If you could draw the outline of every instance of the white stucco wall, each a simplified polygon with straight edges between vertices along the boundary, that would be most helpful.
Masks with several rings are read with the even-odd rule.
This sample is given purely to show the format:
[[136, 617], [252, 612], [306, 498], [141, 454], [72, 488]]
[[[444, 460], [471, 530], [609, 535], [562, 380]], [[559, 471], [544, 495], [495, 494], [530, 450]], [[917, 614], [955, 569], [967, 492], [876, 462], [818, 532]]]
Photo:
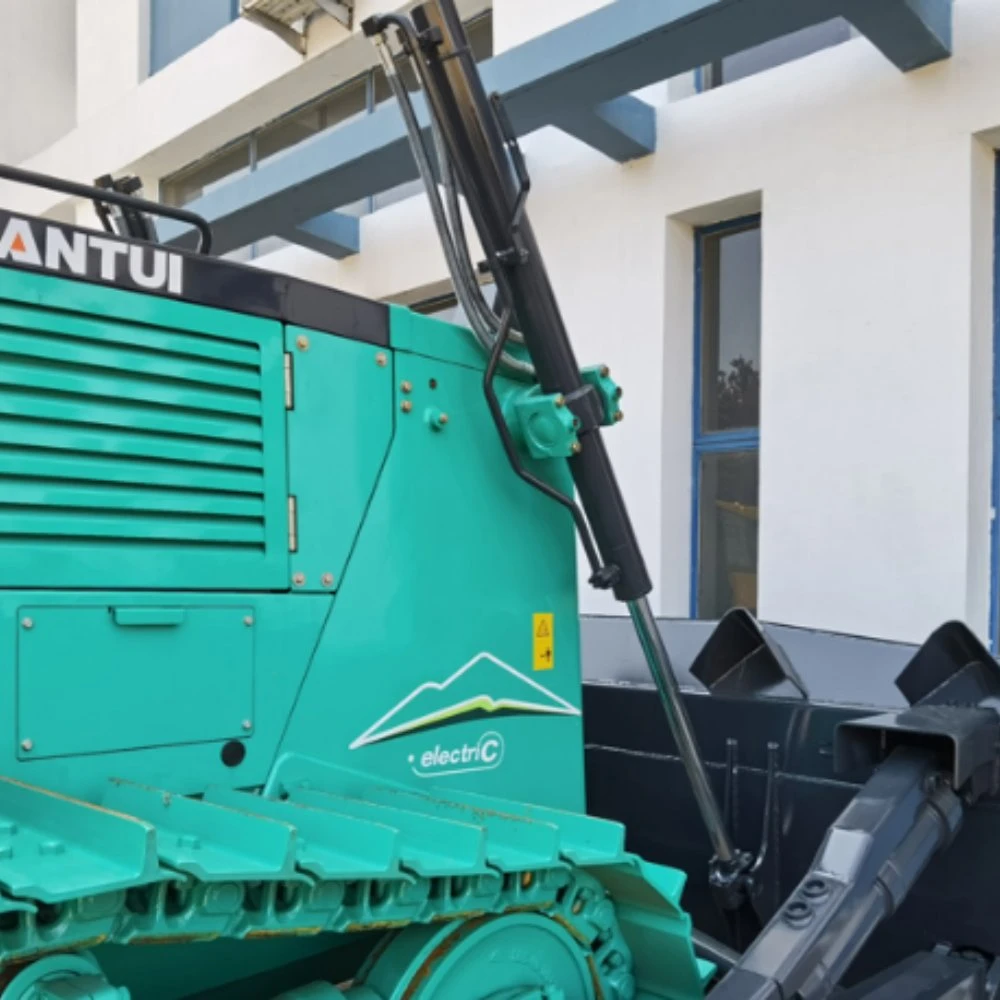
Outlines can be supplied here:
[[[946, 618], [961, 617], [985, 637], [988, 619], [992, 388], [993, 145], [1000, 128], [1000, 5], [994, 0], [955, 0], [955, 57], [904, 76], [862, 38], [720, 89], [667, 103], [664, 86], [647, 92], [659, 111], [659, 152], [631, 165], [618, 166], [551, 129], [523, 142], [535, 183], [528, 206], [582, 361], [607, 361], [625, 387], [626, 421], [607, 436], [655, 578], [657, 610], [683, 616], [689, 607], [694, 226], [762, 210], [763, 242], [760, 615], [769, 621], [919, 641]], [[112, 113], [101, 111], [31, 161], [40, 167], [66, 173], [137, 167], [155, 178], [353, 73], [370, 56], [359, 38], [312, 44], [307, 61], [252, 25], [236, 23], [123, 97], [114, 114], [128, 126], [111, 130]], [[446, 272], [423, 199], [411, 199], [362, 219], [362, 254], [339, 263], [293, 247], [258, 262], [375, 297], [390, 297], [440, 284]], [[592, 0], [563, 0], [542, 6], [523, 0], [495, 0], [496, 47], [506, 48], [598, 5]], [[610, 601], [583, 588], [584, 610], [613, 610]], [[39, 196], [21, 203], [37, 212], [52, 206]], [[107, 138], [97, 165], [95, 141]]]
[[76, 119], [76, 30], [75, 5], [64, 0], [0, 0], [0, 142], [0, 162], [18, 163], [43, 149], [74, 127]]

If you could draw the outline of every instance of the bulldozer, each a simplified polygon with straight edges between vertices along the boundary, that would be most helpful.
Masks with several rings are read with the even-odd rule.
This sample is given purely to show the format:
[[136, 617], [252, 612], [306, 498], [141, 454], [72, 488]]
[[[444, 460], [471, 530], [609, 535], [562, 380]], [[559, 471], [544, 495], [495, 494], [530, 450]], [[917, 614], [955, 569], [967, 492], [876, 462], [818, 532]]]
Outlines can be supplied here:
[[[0, 177], [93, 200], [103, 232], [0, 210], [0, 608], [6, 641], [0, 676], [7, 707], [0, 726], [0, 1000], [698, 1000], [817, 1000], [826, 996], [995, 999], [1000, 971], [989, 955], [937, 951], [848, 994], [840, 984], [851, 963], [980, 799], [997, 794], [999, 723], [990, 657], [974, 651], [942, 675], [940, 657], [918, 656], [908, 678], [925, 694], [908, 711], [843, 719], [835, 752], [860, 788], [824, 835], [808, 870], [779, 907], [764, 905], [757, 857], [735, 843], [649, 600], [652, 586], [602, 435], [621, 421], [623, 394], [606, 365], [579, 366], [525, 209], [531, 181], [499, 100], [486, 94], [452, 0], [366, 20], [402, 114], [467, 327], [211, 256], [211, 227], [195, 214], [142, 199], [134, 177], [84, 185], [3, 166]], [[586, 812], [577, 546], [592, 583], [624, 604], [711, 853], [707, 869], [689, 873], [630, 851], [625, 824]], [[683, 900], [689, 876], [711, 889], [730, 943], [695, 930]], [[173, 217], [199, 234], [197, 250], [159, 243], [153, 216]], [[738, 659], [739, 684], [767, 683], [775, 663], [752, 645]], [[471, 261], [462, 204], [475, 225], [486, 260]], [[418, 108], [401, 77], [401, 63], [411, 64], [425, 100]], [[487, 273], [498, 293], [488, 304], [480, 288]]]

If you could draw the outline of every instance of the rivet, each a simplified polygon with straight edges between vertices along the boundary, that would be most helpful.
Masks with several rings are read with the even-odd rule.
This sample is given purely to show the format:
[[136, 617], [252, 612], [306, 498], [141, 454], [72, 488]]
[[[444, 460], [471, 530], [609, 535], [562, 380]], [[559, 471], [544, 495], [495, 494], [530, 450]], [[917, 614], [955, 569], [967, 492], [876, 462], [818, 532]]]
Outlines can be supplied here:
[[23, 618], [21, 623], [23, 628], [27, 630], [33, 629], [34, 621], [29, 617]]
[[334, 578], [332, 573], [327, 572], [322, 575], [321, 579], [322, 585], [328, 587], [333, 586]]
[[608, 378], [610, 375], [610, 368], [606, 365], [602, 365], [600, 368], [600, 376], [603, 378]]
[[404, 400], [401, 404], [401, 408], [404, 413], [408, 413], [412, 411], [413, 405], [410, 400]]
[[624, 415], [623, 411], [619, 410], [615, 412], [614, 417], [615, 422], [620, 422], [624, 419]]
[[557, 408], [561, 408], [565, 406], [565, 398], [561, 395], [557, 395], [554, 400], [554, 404]]
[[449, 417], [447, 413], [441, 413], [438, 419], [439, 424], [446, 425], [449, 421]]
[[385, 367], [388, 362], [388, 358], [385, 352], [378, 352], [375, 356], [375, 363], [380, 367]]
[[32, 751], [34, 745], [32, 739], [24, 739], [21, 743], [21, 747], [23, 751], [28, 752]]
[[410, 393], [413, 387], [412, 382], [408, 380], [401, 381], [401, 388], [402, 392], [406, 393]]
[[300, 351], [304, 351], [308, 350], [309, 346], [309, 338], [303, 335], [299, 335], [296, 340], [296, 345]]
[[252, 730], [252, 723], [250, 719], [244, 719], [242, 722], [242, 728], [247, 731]]
[[294, 585], [299, 586], [303, 586], [306, 582], [306, 578], [304, 574], [300, 572], [294, 574], [292, 579]]
[[583, 448], [582, 444], [578, 441], [574, 441], [571, 447], [572, 454], [579, 454], [582, 452]]
[[250, 615], [248, 615], [243, 618], [244, 625], [248, 627], [252, 627], [254, 623], [254, 618]]

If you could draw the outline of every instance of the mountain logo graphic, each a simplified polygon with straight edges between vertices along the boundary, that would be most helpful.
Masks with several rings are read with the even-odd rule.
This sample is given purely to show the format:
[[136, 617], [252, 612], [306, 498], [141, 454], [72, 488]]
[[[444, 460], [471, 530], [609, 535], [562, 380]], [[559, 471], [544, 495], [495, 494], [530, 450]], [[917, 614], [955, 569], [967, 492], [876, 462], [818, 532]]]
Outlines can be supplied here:
[[476, 718], [515, 715], [580, 716], [580, 709], [489, 653], [482, 652], [457, 670], [445, 682], [426, 682], [414, 690], [354, 740], [350, 745], [351, 750], [426, 730]]

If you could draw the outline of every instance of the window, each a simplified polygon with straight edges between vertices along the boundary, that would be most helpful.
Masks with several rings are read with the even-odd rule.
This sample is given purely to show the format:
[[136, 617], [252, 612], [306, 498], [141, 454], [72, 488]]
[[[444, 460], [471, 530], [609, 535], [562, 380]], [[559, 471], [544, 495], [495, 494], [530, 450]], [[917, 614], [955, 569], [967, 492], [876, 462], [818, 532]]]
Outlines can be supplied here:
[[719, 60], [702, 69], [700, 76], [699, 89], [707, 90], [744, 78], [849, 40], [855, 33], [850, 24], [842, 18], [837, 18], [770, 41]]
[[239, 16], [239, 0], [151, 0], [149, 15], [150, 47], [150, 73], [154, 74], [207, 39]]
[[757, 546], [761, 355], [761, 224], [758, 216], [700, 230], [696, 235], [696, 318], [693, 464], [692, 617], [716, 619], [734, 605], [757, 611]]
[[[392, 95], [383, 71], [379, 66], [273, 121], [226, 147], [161, 180], [160, 199], [167, 204], [181, 207], [209, 192], [215, 185], [231, 180], [254, 170], [261, 164], [275, 159], [306, 139], [369, 113]], [[332, 206], [342, 213], [362, 215], [422, 192], [422, 183], [416, 179], [390, 190], [348, 205]], [[466, 29], [474, 55], [479, 62], [492, 57], [492, 12], [488, 11], [467, 23]], [[417, 90], [417, 82], [407, 63], [403, 74], [409, 90]], [[265, 245], [262, 241], [249, 250], [249, 256], [259, 255]], [[273, 239], [266, 241], [267, 250], [280, 244]]]

